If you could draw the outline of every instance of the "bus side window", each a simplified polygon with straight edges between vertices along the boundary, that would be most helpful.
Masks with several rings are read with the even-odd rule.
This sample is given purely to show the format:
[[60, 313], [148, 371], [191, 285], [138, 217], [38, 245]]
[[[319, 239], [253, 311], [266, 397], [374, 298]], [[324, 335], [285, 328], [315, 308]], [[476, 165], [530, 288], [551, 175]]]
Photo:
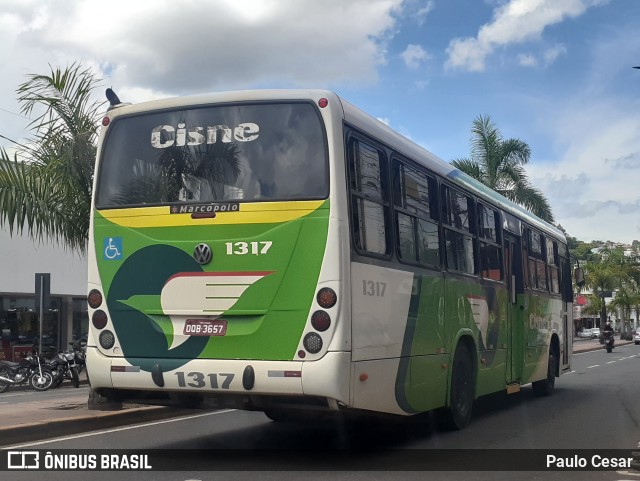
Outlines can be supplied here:
[[543, 247], [544, 243], [544, 237], [539, 233], [528, 228], [526, 229], [528, 246], [528, 286], [533, 289], [544, 291], [547, 291], [547, 276], [546, 263], [544, 259]]
[[483, 278], [501, 282], [504, 278], [502, 255], [501, 240], [499, 236], [499, 216], [497, 211], [479, 203], [478, 208], [479, 242], [479, 255], [480, 271]]
[[351, 190], [352, 202], [351, 208], [352, 228], [355, 246], [359, 250], [378, 255], [389, 255], [389, 244], [387, 240], [387, 229], [388, 191], [385, 180], [386, 170], [386, 158], [381, 151], [359, 140], [355, 140], [352, 144], [350, 159]]
[[560, 294], [560, 274], [559, 276], [560, 265], [558, 253], [558, 246], [557, 242], [547, 238], [547, 265], [549, 285], [550, 292], [554, 294]]
[[457, 271], [468, 274], [475, 274], [474, 234], [471, 220], [473, 200], [468, 196], [448, 186], [443, 186], [443, 221], [446, 256], [446, 265], [449, 270]]
[[393, 165], [395, 219], [396, 219], [399, 256], [402, 261], [438, 267], [440, 266], [440, 250], [437, 217], [437, 185], [435, 179], [395, 159]]

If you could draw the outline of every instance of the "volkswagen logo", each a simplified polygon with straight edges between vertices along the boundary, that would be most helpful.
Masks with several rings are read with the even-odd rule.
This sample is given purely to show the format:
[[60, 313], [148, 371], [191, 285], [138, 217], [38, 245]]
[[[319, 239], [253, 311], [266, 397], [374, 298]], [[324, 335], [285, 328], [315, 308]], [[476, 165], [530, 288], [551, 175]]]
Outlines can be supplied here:
[[210, 247], [205, 243], [200, 243], [195, 247], [193, 255], [194, 258], [199, 264], [204, 265], [209, 263], [212, 259], [212, 251]]

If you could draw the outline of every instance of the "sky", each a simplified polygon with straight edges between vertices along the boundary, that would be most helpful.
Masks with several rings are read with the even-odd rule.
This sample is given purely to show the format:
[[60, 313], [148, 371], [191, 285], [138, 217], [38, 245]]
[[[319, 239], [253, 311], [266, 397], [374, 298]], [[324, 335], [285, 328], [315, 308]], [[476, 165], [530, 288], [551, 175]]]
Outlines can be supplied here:
[[134, 102], [184, 95], [251, 88], [329, 88], [446, 161], [470, 156], [470, 128], [475, 117], [489, 115], [505, 138], [518, 138], [528, 143], [533, 154], [526, 169], [531, 181], [550, 201], [555, 219], [570, 235], [583, 241], [606, 240], [629, 243], [640, 238], [640, 69], [632, 69], [640, 64], [640, 0], [145, 0], [75, 1], [59, 0], [1, 0], [0, 7], [0, 135], [17, 140], [29, 137], [29, 119], [21, 115], [15, 89], [31, 74], [48, 74], [51, 67], [65, 67], [75, 62], [92, 69], [101, 80], [100, 99], [106, 87], [112, 87], [123, 101]]

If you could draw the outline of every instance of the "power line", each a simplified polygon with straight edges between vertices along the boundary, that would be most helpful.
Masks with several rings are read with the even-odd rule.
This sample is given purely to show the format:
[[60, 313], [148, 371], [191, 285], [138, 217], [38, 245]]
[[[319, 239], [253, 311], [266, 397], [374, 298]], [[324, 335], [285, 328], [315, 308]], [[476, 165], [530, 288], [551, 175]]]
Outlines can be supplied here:
[[21, 114], [16, 113], [9, 110], [5, 109], [1, 107], [0, 106], [0, 111], [2, 111], [19, 117], [24, 118], [28, 120], [30, 120], [29, 118]]

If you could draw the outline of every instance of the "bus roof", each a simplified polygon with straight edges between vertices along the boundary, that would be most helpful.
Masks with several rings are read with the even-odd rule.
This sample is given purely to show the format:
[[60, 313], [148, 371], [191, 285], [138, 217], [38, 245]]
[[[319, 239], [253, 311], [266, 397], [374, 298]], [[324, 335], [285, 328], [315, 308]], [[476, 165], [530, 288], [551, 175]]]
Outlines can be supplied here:
[[372, 135], [382, 142], [393, 148], [403, 155], [428, 168], [435, 173], [463, 187], [472, 193], [492, 203], [504, 211], [513, 215], [547, 234], [564, 241], [566, 240], [563, 232], [551, 224], [541, 219], [514, 202], [506, 198], [492, 189], [466, 174], [402, 135], [347, 101], [341, 98], [346, 122]]

